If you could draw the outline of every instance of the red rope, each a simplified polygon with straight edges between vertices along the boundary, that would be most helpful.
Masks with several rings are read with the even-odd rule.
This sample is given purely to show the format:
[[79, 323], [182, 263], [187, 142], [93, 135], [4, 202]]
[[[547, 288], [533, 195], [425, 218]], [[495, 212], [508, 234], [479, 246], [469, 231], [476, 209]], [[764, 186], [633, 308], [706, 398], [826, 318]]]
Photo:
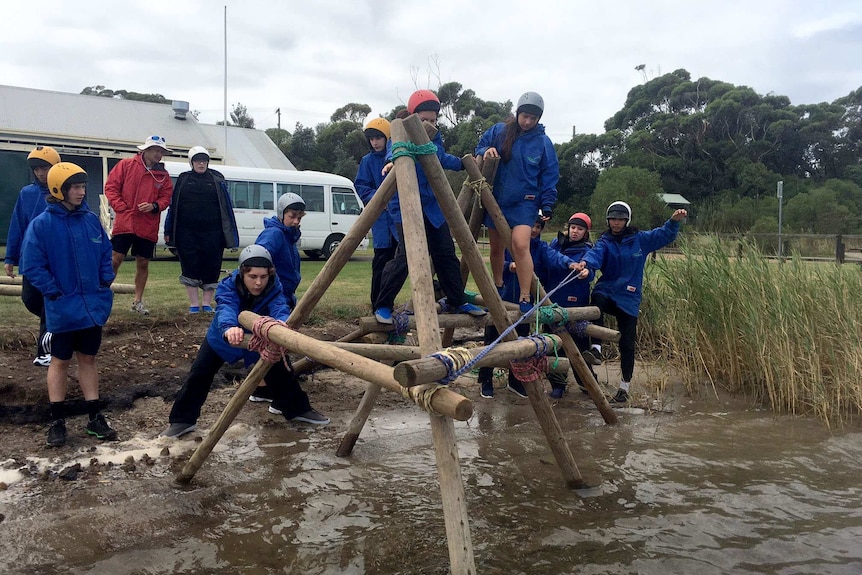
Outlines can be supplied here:
[[534, 356], [529, 358], [521, 360], [514, 360], [510, 361], [510, 368], [517, 379], [522, 382], [531, 382], [536, 381], [542, 377], [548, 370], [548, 361], [546, 356], [538, 357]]
[[291, 369], [285, 349], [269, 340], [269, 333], [272, 328], [278, 325], [290, 329], [283, 321], [264, 316], [260, 316], [255, 322], [252, 329], [252, 337], [248, 344], [248, 350], [258, 352], [263, 360], [271, 363], [275, 363], [281, 360], [289, 370]]

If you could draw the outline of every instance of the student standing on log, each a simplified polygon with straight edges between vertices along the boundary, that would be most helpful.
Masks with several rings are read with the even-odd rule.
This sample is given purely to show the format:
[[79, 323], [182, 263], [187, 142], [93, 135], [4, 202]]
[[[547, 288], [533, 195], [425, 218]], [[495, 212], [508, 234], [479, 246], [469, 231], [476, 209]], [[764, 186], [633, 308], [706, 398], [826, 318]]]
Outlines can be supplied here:
[[[258, 245], [250, 245], [241, 252], [237, 270], [220, 282], [216, 290], [217, 305], [214, 317], [193, 363], [186, 381], [177, 396], [170, 413], [168, 426], [160, 435], [166, 437], [180, 437], [196, 429], [196, 424], [216, 374], [224, 363], [231, 363], [243, 359], [247, 367], [259, 360], [259, 353], [235, 347], [241, 343], [246, 333], [238, 319], [240, 312], [247, 310], [282, 321], [286, 320], [290, 312], [274, 267], [272, 257], [266, 249]], [[286, 420], [326, 426], [330, 420], [312, 408], [294, 373], [288, 370], [283, 361], [276, 361], [264, 379], [274, 394], [275, 413], [282, 414]]]
[[22, 248], [21, 271], [44, 297], [47, 328], [51, 335], [52, 360], [48, 368], [47, 381], [51, 423], [47, 435], [47, 445], [55, 448], [66, 443], [65, 403], [69, 365], [74, 353], [78, 361], [77, 379], [81, 388], [89, 418], [85, 429], [87, 434], [102, 440], [115, 440], [117, 435], [100, 411], [96, 357], [102, 341], [102, 328], [111, 313], [113, 295], [110, 286], [115, 277], [111, 263], [111, 243], [97, 216], [89, 210], [85, 202], [87, 174], [80, 166], [60, 161], [49, 170], [47, 180], [50, 195], [46, 210], [32, 221], [26, 232]]
[[[540, 212], [545, 220], [550, 220], [557, 197], [556, 185], [559, 179], [559, 163], [552, 143], [545, 133], [544, 126], [538, 123], [544, 111], [544, 99], [535, 92], [526, 92], [518, 100], [515, 116], [503, 123], [496, 124], [483, 134], [475, 150], [475, 155], [486, 158], [501, 158], [494, 182], [493, 193], [512, 231], [511, 236], [512, 254], [517, 265], [520, 290], [518, 301], [523, 314], [532, 307], [530, 288], [533, 276], [532, 260], [530, 254], [530, 236], [535, 214]], [[490, 257], [493, 278], [498, 288], [502, 285], [503, 263], [505, 247], [501, 237], [490, 217], [486, 214], [485, 223], [489, 231]]]
[[[466, 301], [460, 267], [450, 230], [424, 171], [417, 161], [416, 170], [429, 254], [448, 305], [454, 312], [482, 316], [486, 314], [486, 310]], [[405, 241], [400, 241], [393, 259], [386, 264], [379, 293], [373, 305], [375, 317], [379, 323], [393, 324], [392, 311], [395, 298], [403, 286], [409, 274]], [[418, 90], [409, 97], [407, 108], [408, 114], [416, 113], [422, 121], [436, 125], [441, 103], [436, 94], [429, 90]], [[443, 168], [451, 170], [464, 170], [460, 159], [445, 152], [439, 130], [432, 141], [436, 147], [436, 154]], [[397, 193], [390, 202], [388, 209], [398, 228], [398, 237], [403, 239], [399, 198]], [[384, 167], [384, 175], [392, 166], [391, 162]]]
[[[578, 211], [569, 218], [565, 231], [559, 233], [557, 238], [550, 243], [549, 247], [578, 263], [592, 247], [589, 235], [591, 220], [587, 214]], [[593, 277], [588, 277], [586, 281], [580, 279], [569, 282], [553, 293], [550, 298], [551, 302], [565, 308], [572, 307], [581, 307], [589, 305], [590, 293], [590, 282]], [[569, 276], [570, 270], [560, 270], [556, 268], [542, 270], [537, 267], [536, 273], [546, 290], [551, 291]], [[552, 389], [549, 395], [553, 399], [561, 399], [566, 391], [566, 374], [547, 373]], [[588, 364], [592, 363], [592, 357], [583, 353], [589, 348], [589, 337], [572, 334], [573, 340], [586, 359]], [[575, 376], [582, 392], [587, 393], [586, 389], [575, 371]]]
[[194, 146], [187, 152], [191, 169], [179, 175], [164, 222], [164, 234], [165, 244], [176, 248], [181, 267], [180, 283], [186, 288], [189, 301], [189, 313], [213, 313], [212, 300], [220, 277], [224, 249], [239, 246], [238, 230], [232, 203], [224, 177], [220, 172], [209, 168], [210, 154], [201, 146]]
[[[27, 156], [27, 162], [33, 172], [35, 181], [21, 189], [12, 214], [7, 239], [4, 267], [6, 275], [11, 278], [15, 278], [14, 267], [19, 265], [22, 243], [29, 223], [44, 211], [47, 205], [47, 199], [50, 195], [47, 184], [47, 175], [51, 167], [61, 161], [59, 153], [53, 148], [46, 146], [38, 146]], [[43, 296], [32, 284], [27, 277], [23, 277], [21, 297], [26, 308], [40, 319], [36, 358], [32, 361], [34, 365], [46, 367], [50, 365], [51, 357], [49, 347], [51, 334], [47, 331]]]
[[[384, 180], [383, 169], [387, 162], [387, 144], [391, 135], [389, 122], [383, 118], [375, 118], [368, 122], [364, 130], [371, 151], [362, 158], [354, 182], [356, 190], [363, 202], [368, 205]], [[383, 211], [371, 228], [374, 253], [372, 262], [371, 305], [373, 306], [379, 294], [382, 283], [384, 266], [394, 258], [399, 240], [395, 223], [388, 209]]]
[[[605, 313], [616, 316], [620, 337], [621, 381], [617, 392], [609, 402], [614, 403], [626, 403], [629, 398], [629, 391], [634, 368], [637, 321], [642, 294], [644, 268], [648, 254], [673, 242], [678, 234], [681, 221], [688, 215], [685, 209], [677, 209], [664, 225], [649, 231], [641, 231], [629, 225], [632, 218], [631, 207], [624, 201], [615, 201], [609, 205], [606, 215], [608, 227], [591, 250], [585, 254], [579, 265], [581, 278], [587, 278], [589, 273], [598, 270], [603, 271], [592, 291], [591, 303]], [[601, 360], [601, 347], [590, 351]], [[601, 317], [595, 324], [603, 325]]]

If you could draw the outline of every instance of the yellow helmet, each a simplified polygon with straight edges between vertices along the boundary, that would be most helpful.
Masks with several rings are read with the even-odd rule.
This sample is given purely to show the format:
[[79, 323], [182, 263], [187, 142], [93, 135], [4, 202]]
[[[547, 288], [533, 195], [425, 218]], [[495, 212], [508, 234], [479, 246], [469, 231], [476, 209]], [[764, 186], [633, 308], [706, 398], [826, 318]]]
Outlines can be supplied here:
[[50, 167], [60, 162], [61, 160], [59, 153], [53, 148], [48, 146], [38, 146], [31, 151], [27, 158], [28, 164], [32, 170], [41, 167]]
[[74, 163], [68, 162], [60, 162], [51, 167], [48, 173], [47, 180], [50, 195], [54, 198], [60, 201], [65, 200], [65, 193], [70, 185], [76, 183], [87, 183], [87, 175], [84, 169]]
[[382, 134], [388, 140], [391, 136], [390, 122], [383, 118], [375, 118], [370, 120], [365, 127], [364, 132], [366, 138], [373, 137], [374, 133], [369, 133], [370, 129]]

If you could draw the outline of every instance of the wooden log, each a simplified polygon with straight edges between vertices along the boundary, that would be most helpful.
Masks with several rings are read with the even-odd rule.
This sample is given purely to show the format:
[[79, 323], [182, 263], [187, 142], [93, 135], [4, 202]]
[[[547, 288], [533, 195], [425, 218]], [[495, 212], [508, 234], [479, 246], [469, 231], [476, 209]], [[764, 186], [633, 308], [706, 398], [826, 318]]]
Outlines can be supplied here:
[[336, 451], [337, 457], [346, 457], [350, 455], [355, 445], [371, 411], [377, 400], [381, 387], [378, 383], [369, 382], [358, 407], [348, 426], [347, 430]]
[[[304, 373], [313, 369], [318, 365], [314, 362], [304, 357], [303, 358], [293, 363], [294, 372], [298, 374]], [[338, 339], [337, 342], [352, 342], [359, 338], [364, 336], [366, 332], [361, 329], [358, 329]]]
[[[404, 388], [395, 380], [392, 368], [375, 361], [336, 347], [328, 342], [322, 342], [281, 325], [273, 325], [268, 331], [269, 340], [293, 353], [303, 353], [316, 361], [365, 380], [373, 382], [399, 394], [404, 394]], [[469, 419], [473, 410], [470, 400], [449, 389], [441, 388], [431, 397], [430, 406], [434, 411], [462, 421]], [[239, 316], [240, 325], [251, 330], [255, 322], [261, 316], [249, 311], [242, 311]], [[421, 405], [421, 392], [415, 393], [410, 389], [408, 395], [413, 402]]]
[[[404, 238], [411, 278], [412, 300], [416, 309], [416, 325], [421, 353], [427, 355], [442, 348], [442, 342], [437, 321], [438, 317], [435, 311], [427, 245], [414, 164], [407, 157], [400, 157], [395, 161], [403, 221]], [[454, 423], [451, 417], [438, 417], [431, 415], [430, 422], [439, 480], [450, 561], [450, 570], [453, 575], [474, 575], [476, 570], [466, 505], [466, 499], [455, 437]], [[417, 115], [413, 114], [403, 121], [396, 120], [391, 123], [392, 142], [398, 142], [411, 140], [415, 143], [427, 143], [429, 139]], [[453, 196], [447, 210], [443, 212], [451, 228], [453, 211], [458, 211]], [[436, 156], [422, 155], [419, 160], [428, 159], [442, 175], [442, 168]], [[460, 221], [466, 226], [463, 216], [457, 212]]]
[[[493, 321], [486, 316], [477, 317], [466, 314], [440, 314], [438, 318], [439, 326], [443, 328], [467, 328], [474, 327], [478, 329]], [[568, 314], [569, 320], [596, 320], [600, 311], [595, 305], [575, 308], [564, 308]], [[373, 317], [360, 317], [359, 322], [360, 329], [368, 333], [392, 331], [396, 328], [391, 324], [381, 324]], [[521, 317], [520, 311], [512, 310], [505, 312], [504, 316], [509, 323], [506, 327]], [[408, 315], [408, 329], [415, 330], [416, 324], [414, 315]], [[510, 340], [517, 339], [516, 335], [509, 339]], [[527, 317], [532, 318], [532, 314]]]
[[0, 285], [22, 285], [22, 276], [19, 275], [13, 278], [6, 276], [0, 276]]
[[585, 362], [571, 335], [564, 328], [560, 328], [554, 331], [560, 337], [563, 348], [575, 373], [577, 374], [587, 390], [590, 397], [596, 405], [606, 424], [610, 425], [614, 425], [618, 423], [618, 419], [615, 412], [610, 406], [604, 394], [599, 387], [596, 381]]
[[[439, 381], [448, 375], [448, 370], [441, 360], [428, 356], [404, 361], [394, 367], [394, 377], [404, 386], [411, 386]], [[501, 367], [508, 368], [510, 360], [532, 357], [536, 352], [536, 343], [526, 339], [521, 339], [514, 341], [502, 342], [490, 349], [473, 367]], [[552, 335], [540, 335], [536, 337], [544, 341], [553, 354], [553, 349], [561, 349], [560, 337]], [[468, 350], [472, 359], [486, 351], [487, 347], [476, 347]], [[555, 370], [559, 370], [563, 366], [569, 363], [560, 361]]]
[[[0, 282], [0, 296], [16, 296], [20, 297], [22, 289], [22, 285], [19, 283], [8, 283]], [[129, 284], [112, 284], [111, 288], [114, 293], [121, 294], [134, 294], [134, 286]], [[7, 277], [6, 279], [12, 279]]]

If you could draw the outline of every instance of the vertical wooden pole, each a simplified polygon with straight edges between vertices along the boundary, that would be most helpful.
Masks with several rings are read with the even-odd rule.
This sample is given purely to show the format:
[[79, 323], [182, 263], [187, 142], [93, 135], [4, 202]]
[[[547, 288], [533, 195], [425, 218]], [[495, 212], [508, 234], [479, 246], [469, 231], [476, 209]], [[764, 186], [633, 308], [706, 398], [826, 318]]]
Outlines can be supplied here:
[[[414, 162], [409, 157], [399, 157], [395, 162], [404, 232], [404, 238], [409, 267], [417, 332], [421, 354], [426, 355], [440, 351], [442, 347], [435, 305], [425, 229]], [[451, 571], [455, 575], [471, 575], [476, 573], [465, 495], [452, 418], [430, 415], [430, 422], [441, 491]], [[429, 141], [417, 115], [412, 115], [406, 121], [394, 120], [391, 125], [393, 142], [410, 141], [404, 124], [412, 121], [416, 129], [421, 130], [425, 142]], [[432, 160], [441, 169], [438, 159], [433, 156]]]

